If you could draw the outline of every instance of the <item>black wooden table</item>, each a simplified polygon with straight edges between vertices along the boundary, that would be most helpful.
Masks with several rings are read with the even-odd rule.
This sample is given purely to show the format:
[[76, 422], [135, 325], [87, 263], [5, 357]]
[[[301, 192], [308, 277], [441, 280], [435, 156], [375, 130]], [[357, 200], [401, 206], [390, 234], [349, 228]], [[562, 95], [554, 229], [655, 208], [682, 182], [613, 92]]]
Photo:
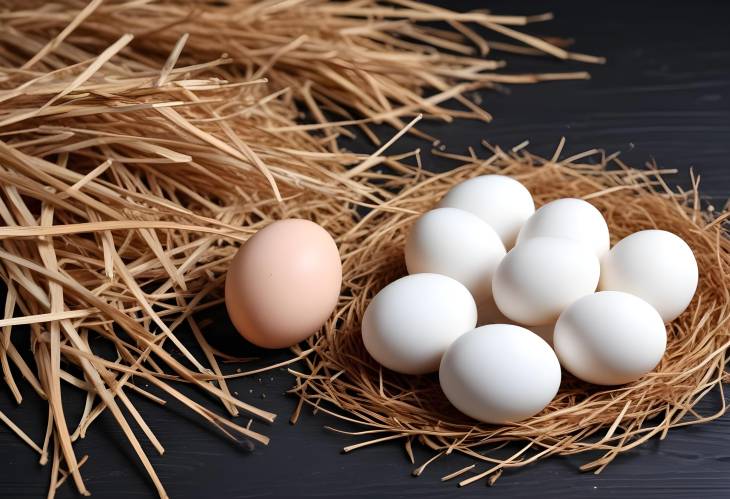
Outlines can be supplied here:
[[[594, 79], [510, 87], [508, 94], [482, 91], [483, 104], [496, 118], [491, 125], [463, 121], [449, 126], [426, 124], [423, 128], [441, 139], [449, 151], [460, 152], [484, 139], [507, 148], [529, 138], [533, 152], [550, 154], [562, 136], [567, 137], [566, 154], [597, 147], [621, 152], [624, 160], [636, 166], [654, 158], [660, 166], [681, 170], [676, 182], [685, 184], [690, 166], [700, 173], [702, 190], [718, 208], [724, 205], [730, 189], [730, 2], [697, 1], [680, 4], [665, 2], [560, 2], [555, 0], [512, 3], [502, 1], [458, 2], [460, 9], [489, 7], [498, 13], [537, 13], [552, 10], [558, 19], [532, 28], [533, 33], [575, 37], [576, 50], [608, 57], [606, 66], [590, 66], [544, 59], [509, 57], [512, 71], [590, 69]], [[414, 478], [401, 444], [386, 444], [341, 456], [340, 449], [354, 440], [327, 432], [322, 426], [335, 423], [331, 418], [306, 412], [295, 427], [286, 422], [296, 401], [283, 393], [293, 382], [283, 369], [230, 383], [242, 399], [281, 414], [278, 422], [262, 430], [273, 438], [270, 446], [249, 450], [234, 446], [177, 405], [161, 408], [140, 399], [138, 407], [167, 449], [164, 457], [149, 453], [172, 498], [315, 497], [592, 497], [730, 498], [730, 415], [704, 426], [671, 431], [665, 441], [654, 441], [618, 459], [599, 476], [577, 472], [583, 458], [557, 458], [505, 475], [490, 489], [480, 483], [461, 489], [438, 479], [467, 462], [434, 463], [421, 478]], [[76, 449], [91, 456], [82, 471], [90, 490], [96, 498], [152, 497], [155, 492], [114, 421], [107, 415], [99, 419]], [[40, 497], [46, 494], [49, 470], [38, 465], [37, 456], [0, 423], [0, 498]], [[45, 408], [26, 388], [24, 406], [16, 408], [6, 388], [0, 384], [0, 409], [19, 421], [36, 440], [41, 440], [46, 420]], [[220, 309], [207, 333], [239, 349], [243, 348]], [[404, 139], [394, 151], [429, 145], [411, 139]], [[425, 155], [428, 168], [448, 168], [448, 162]], [[700, 408], [709, 413], [717, 408], [720, 400], [713, 395]], [[68, 405], [81, 407], [81, 396], [68, 389]], [[78, 497], [69, 484], [60, 488], [58, 497]], [[266, 361], [286, 358], [286, 352], [264, 353]], [[418, 450], [421, 462], [429, 455]]]

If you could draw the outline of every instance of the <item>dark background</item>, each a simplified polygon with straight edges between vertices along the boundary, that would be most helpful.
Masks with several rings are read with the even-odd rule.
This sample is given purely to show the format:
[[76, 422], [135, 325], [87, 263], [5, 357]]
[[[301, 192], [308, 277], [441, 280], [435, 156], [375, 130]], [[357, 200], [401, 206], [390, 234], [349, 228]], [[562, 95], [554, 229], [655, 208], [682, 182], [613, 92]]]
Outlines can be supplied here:
[[[698, 1], [688, 3], [654, 2], [571, 2], [554, 0], [513, 2], [458, 2], [458, 9], [490, 7], [495, 13], [528, 14], [553, 11], [557, 20], [528, 28], [528, 32], [575, 38], [575, 50], [608, 57], [605, 67], [508, 55], [511, 71], [553, 71], [589, 69], [593, 79], [510, 87], [509, 93], [481, 91], [484, 107], [496, 117], [490, 125], [467, 121], [448, 125], [427, 124], [422, 128], [440, 138], [449, 152], [461, 153], [484, 138], [507, 148], [529, 139], [533, 153], [551, 154], [561, 136], [567, 137], [566, 155], [595, 147], [622, 152], [622, 159], [636, 166], [654, 158], [660, 166], [679, 169], [678, 183], [685, 184], [690, 166], [702, 176], [701, 190], [720, 209], [730, 192], [730, 175], [727, 169], [730, 147], [730, 2]], [[614, 497], [711, 498], [730, 497], [730, 416], [703, 426], [671, 431], [664, 442], [655, 441], [620, 457], [600, 475], [582, 474], [577, 469], [585, 458], [554, 458], [519, 471], [508, 472], [490, 489], [481, 482], [462, 489], [439, 481], [440, 477], [469, 463], [458, 458], [434, 463], [419, 479], [409, 476], [412, 469], [400, 443], [386, 444], [341, 456], [340, 449], [356, 440], [327, 432], [322, 426], [337, 423], [330, 418], [306, 411], [296, 427], [287, 422], [296, 400], [283, 394], [293, 381], [282, 369], [230, 383], [243, 400], [279, 414], [279, 421], [269, 427], [256, 422], [256, 428], [272, 437], [271, 445], [250, 451], [233, 445], [175, 404], [163, 409], [135, 396], [135, 402], [167, 450], [164, 457], [149, 454], [172, 498], [317, 497], [578, 497], [605, 498]], [[94, 498], [151, 497], [155, 492], [114, 421], [107, 414], [94, 423], [87, 438], [77, 445], [78, 454], [91, 456], [81, 471]], [[38, 466], [37, 456], [0, 423], [0, 498], [45, 497], [50, 469]], [[19, 423], [37, 441], [42, 440], [47, 409], [26, 388], [24, 405], [17, 409], [4, 385], [0, 389], [0, 409]], [[220, 342], [239, 342], [221, 310], [206, 331]], [[64, 391], [69, 407], [81, 407], [82, 400], [76, 389]], [[713, 394], [699, 408], [706, 414], [719, 408], [719, 398]], [[395, 150], [430, 146], [411, 138], [401, 141]], [[447, 168], [449, 162], [425, 155], [430, 168]], [[67, 483], [59, 491], [58, 497], [79, 497]], [[287, 352], [261, 353], [266, 361], [287, 356]], [[430, 455], [420, 450], [416, 453], [419, 465]], [[68, 417], [74, 426], [77, 420], [72, 410]]]

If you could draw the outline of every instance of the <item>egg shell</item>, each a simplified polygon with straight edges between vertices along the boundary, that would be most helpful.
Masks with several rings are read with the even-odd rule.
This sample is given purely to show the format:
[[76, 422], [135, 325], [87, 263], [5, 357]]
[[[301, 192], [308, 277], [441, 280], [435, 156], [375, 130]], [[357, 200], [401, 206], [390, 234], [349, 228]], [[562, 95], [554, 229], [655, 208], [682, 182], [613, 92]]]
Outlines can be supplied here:
[[478, 305], [492, 298], [492, 278], [497, 266], [506, 253], [504, 246], [499, 236], [487, 223], [472, 213], [453, 208], [438, 208], [425, 213], [415, 222], [408, 235], [405, 247], [405, 259], [409, 274], [422, 273], [436, 273], [451, 277], [462, 283], [469, 289]]
[[587, 246], [569, 239], [546, 237], [536, 237], [525, 241], [509, 251], [498, 267], [493, 280], [493, 295], [499, 310], [512, 321], [529, 326], [541, 326], [555, 323], [562, 311], [577, 299], [594, 292], [598, 283], [600, 274], [600, 266], [598, 258]]
[[530, 193], [521, 183], [511, 177], [499, 175], [484, 175], [467, 180], [453, 187], [440, 202], [440, 207], [453, 207], [474, 213], [490, 225], [499, 235], [506, 249], [513, 247], [518, 234], [523, 224], [535, 211], [534, 202]]
[[294, 345], [316, 332], [331, 314], [338, 301], [342, 279], [341, 261], [336, 244], [327, 231], [315, 223], [301, 219], [287, 219], [272, 223], [254, 234], [239, 250], [231, 262], [226, 278], [225, 291], [225, 303], [230, 318], [237, 331], [253, 344], [266, 348], [282, 348]]
[[691, 248], [678, 236], [665, 230], [644, 230], [632, 234], [619, 241], [604, 257], [601, 262], [602, 267], [599, 288], [603, 290], [625, 291], [640, 297], [656, 308], [664, 321], [668, 322], [676, 318], [687, 308], [695, 293], [698, 282], [698, 266]]
[[527, 329], [515, 325], [495, 324], [477, 328], [459, 337], [451, 346], [443, 357], [439, 371], [440, 386], [448, 399], [460, 412], [480, 421], [497, 424], [519, 421], [539, 413], [555, 396], [559, 389], [561, 378], [561, 369], [556, 355], [547, 343]]
[[609, 230], [606, 221], [598, 209], [584, 200], [572, 198], [563, 198], [548, 203], [540, 207], [526, 222], [521, 229], [517, 241], [517, 245], [528, 239], [539, 237], [552, 237], [567, 238], [588, 245], [596, 254], [600, 258], [609, 250], [610, 244]]
[[365, 347], [373, 358], [382, 365], [392, 370], [407, 374], [423, 374], [436, 371], [443, 355], [452, 342], [462, 334], [474, 328], [477, 317], [476, 306], [472, 296], [466, 287], [454, 279], [440, 274], [421, 273], [405, 276], [391, 283], [380, 291], [368, 305], [362, 321], [362, 336]]
[[581, 298], [565, 310], [556, 324], [554, 334], [554, 347], [563, 367], [577, 377], [588, 382], [601, 385], [617, 385], [635, 381], [656, 367], [666, 349], [666, 330], [660, 315], [650, 304], [631, 294], [614, 291], [603, 291]]

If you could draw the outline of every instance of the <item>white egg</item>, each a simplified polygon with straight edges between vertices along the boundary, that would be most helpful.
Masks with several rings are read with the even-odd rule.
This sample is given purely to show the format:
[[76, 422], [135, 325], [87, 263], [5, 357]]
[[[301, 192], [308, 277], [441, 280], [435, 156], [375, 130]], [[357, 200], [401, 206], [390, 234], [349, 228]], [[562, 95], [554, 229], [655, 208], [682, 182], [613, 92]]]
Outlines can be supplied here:
[[564, 368], [582, 380], [599, 385], [616, 385], [634, 381], [650, 371], [658, 364], [666, 348], [666, 329], [658, 312], [647, 302], [631, 294], [614, 291], [603, 291], [581, 298], [565, 310], [556, 324], [554, 334], [554, 348]]
[[609, 229], [603, 216], [594, 206], [584, 200], [572, 198], [563, 198], [548, 203], [539, 208], [526, 222], [521, 229], [517, 239], [517, 243], [536, 237], [557, 237], [570, 239], [589, 245], [600, 259], [609, 249], [610, 245]]
[[492, 278], [497, 266], [506, 253], [504, 246], [499, 236], [487, 223], [472, 213], [453, 208], [439, 208], [423, 214], [414, 224], [408, 236], [405, 247], [405, 259], [409, 274], [422, 273], [434, 273], [441, 274], [454, 278], [466, 286], [475, 298], [477, 305], [492, 300]]
[[512, 321], [531, 326], [539, 326], [553, 324], [565, 308], [579, 298], [595, 291], [599, 280], [600, 266], [598, 258], [587, 246], [569, 239], [546, 237], [536, 237], [525, 241], [509, 251], [498, 267], [493, 280], [493, 291], [494, 299], [500, 311]]
[[518, 181], [510, 177], [499, 175], [484, 175], [467, 180], [453, 187], [440, 202], [440, 207], [453, 207], [474, 213], [490, 225], [499, 235], [506, 249], [513, 247], [521, 227], [535, 210], [532, 197], [528, 190]]
[[483, 422], [499, 424], [519, 421], [539, 413], [553, 399], [559, 389], [561, 378], [561, 369], [556, 355], [547, 343], [536, 335], [522, 327], [504, 324], [495, 324], [477, 328], [459, 337], [447, 351], [442, 360], [439, 371], [439, 378], [442, 390], [451, 403], [463, 413]]
[[659, 313], [665, 322], [673, 320], [685, 310], [693, 298], [698, 282], [698, 266], [692, 251], [685, 241], [673, 233], [661, 230], [644, 230], [630, 235], [618, 242], [602, 259], [599, 289], [622, 291], [636, 295], [651, 304]]
[[382, 365], [395, 371], [407, 374], [422, 374], [436, 371], [444, 352], [456, 338], [475, 327], [477, 318], [476, 306], [471, 294], [465, 286], [451, 278], [440, 274], [422, 273], [402, 277], [382, 289], [369, 304], [364, 315], [362, 325], [362, 336], [364, 344], [371, 356]]

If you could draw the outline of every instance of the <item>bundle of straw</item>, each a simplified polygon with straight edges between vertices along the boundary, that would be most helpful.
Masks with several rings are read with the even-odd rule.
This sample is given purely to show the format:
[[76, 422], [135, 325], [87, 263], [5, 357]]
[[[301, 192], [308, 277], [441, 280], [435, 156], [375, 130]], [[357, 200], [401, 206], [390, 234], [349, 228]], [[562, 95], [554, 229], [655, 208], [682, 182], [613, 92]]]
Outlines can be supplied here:
[[[0, 18], [5, 26], [0, 36], [6, 65], [20, 69], [37, 69], [40, 65], [55, 68], [92, 59], [125, 34], [134, 35], [135, 56], [128, 62], [131, 68], [156, 67], [174, 45], [176, 54], [184, 47], [190, 65], [222, 57], [238, 66], [236, 75], [250, 81], [267, 76], [271, 89], [289, 92], [328, 130], [352, 135], [329, 118], [336, 117], [357, 125], [376, 143], [380, 141], [367, 124], [385, 122], [402, 129], [402, 117], [423, 112], [433, 118], [449, 121], [458, 116], [490, 121], [490, 115], [463, 95], [470, 90], [507, 83], [522, 84], [549, 80], [589, 78], [586, 72], [507, 74], [494, 72], [505, 66], [504, 60], [487, 58], [496, 50], [600, 63], [601, 57], [573, 53], [548, 41], [520, 32], [513, 27], [552, 19], [550, 13], [531, 16], [493, 15], [487, 12], [459, 13], [410, 0], [398, 0], [385, 3], [371, 0], [335, 2], [324, 0], [232, 0], [212, 3], [149, 1], [140, 2], [67, 0], [63, 2], [21, 1]], [[508, 42], [486, 39], [467, 25], [481, 26]], [[453, 98], [465, 108], [457, 111], [440, 104]], [[445, 22], [451, 30], [416, 23]], [[328, 146], [337, 149], [334, 136]], [[423, 95], [426, 88], [433, 90], [429, 96]], [[164, 82], [167, 67], [159, 76]], [[287, 128], [281, 124], [275, 131]], [[49, 41], [49, 34], [58, 34]]]
[[[522, 150], [524, 144], [508, 152], [495, 147], [488, 157], [445, 155], [462, 162], [463, 166], [439, 175], [414, 170], [411, 176], [395, 175], [386, 182], [393, 195], [362, 219], [341, 241], [345, 281], [354, 295], [339, 311], [345, 325], [338, 331], [329, 331], [319, 339], [315, 354], [305, 360], [306, 370], [289, 369], [298, 379], [293, 391], [301, 397], [294, 421], [305, 403], [363, 428], [359, 431], [336, 430], [356, 437], [360, 442], [344, 447], [346, 452], [387, 441], [402, 440], [413, 463], [412, 443], [417, 441], [433, 451], [433, 456], [412, 471], [419, 476], [432, 461], [454, 453], [472, 457], [476, 463], [443, 476], [443, 481], [458, 478], [460, 487], [483, 479], [492, 485], [505, 470], [523, 467], [553, 455], [602, 454], [580, 468], [598, 473], [619, 455], [655, 437], [664, 438], [671, 428], [703, 423], [722, 416], [727, 409], [723, 391], [730, 346], [730, 245], [725, 224], [730, 212], [716, 213], [711, 205], [703, 211], [695, 177], [692, 191], [671, 191], [665, 178], [672, 170], [629, 168], [614, 155], [607, 157], [597, 149], [559, 160], [562, 143], [552, 158], [540, 158]], [[695, 298], [681, 316], [668, 325], [667, 351], [656, 369], [632, 384], [613, 388], [591, 386], [566, 374], [557, 397], [541, 413], [520, 423], [497, 426], [481, 424], [457, 412], [446, 400], [435, 377], [400, 375], [382, 368], [369, 355], [361, 342], [360, 323], [368, 303], [378, 290], [406, 273], [403, 256], [404, 240], [412, 223], [421, 214], [432, 208], [452, 186], [470, 177], [494, 173], [511, 175], [531, 191], [538, 206], [560, 197], [585, 198], [601, 211], [608, 223], [613, 243], [636, 231], [654, 228], [675, 232], [690, 245], [698, 262], [700, 278]], [[711, 392], [719, 395], [721, 406], [712, 414], [699, 414], [694, 407]]]
[[[21, 375], [48, 405], [48, 426], [39, 443], [0, 411], [0, 418], [51, 466], [49, 497], [68, 476], [82, 494], [88, 494], [73, 445], [103, 411], [111, 411], [161, 496], [167, 495], [138, 439], [138, 430], [161, 454], [164, 448], [131, 400], [139, 395], [161, 404], [175, 398], [230, 437], [268, 442], [256, 427], [240, 425], [189, 398], [175, 387], [181, 381], [213, 396], [232, 417], [242, 411], [267, 422], [275, 415], [236, 399], [227, 387], [227, 379], [248, 374], [223, 375], [218, 361], [235, 359], [209, 346], [194, 313], [221, 303], [224, 272], [238, 244], [271, 220], [298, 216], [318, 221], [341, 242], [363, 229], [357, 221], [357, 207], [374, 207], [391, 198], [390, 188], [372, 168], [381, 164], [406, 175], [411, 171], [397, 158], [380, 156], [388, 142], [369, 158], [338, 149], [337, 138], [355, 124], [379, 144], [368, 125], [385, 122], [401, 128], [417, 112], [443, 121], [465, 116], [488, 121], [489, 115], [464, 97], [468, 90], [503, 83], [529, 83], [548, 79], [585, 78], [585, 73], [509, 75], [494, 72], [503, 62], [476, 57], [495, 49], [599, 62], [596, 58], [578, 55], [510, 27], [550, 17], [494, 16], [486, 12], [456, 13], [404, 0], [394, 2], [309, 0], [196, 2], [71, 0], [54, 2], [17, 0], [0, 9], [0, 203], [0, 273], [7, 290], [0, 328], [0, 363], [6, 384], [18, 404], [25, 396], [16, 378]], [[82, 419], [70, 423], [64, 414], [63, 391], [73, 387], [86, 392]], [[197, 359], [175, 333], [187, 323], [206, 358]], [[515, 42], [493, 42], [478, 35], [466, 23], [478, 24]], [[341, 305], [346, 312], [360, 286], [351, 277]], [[96, 350], [93, 340], [101, 338], [114, 349], [113, 359]], [[320, 123], [300, 124], [302, 108]], [[456, 111], [441, 104], [455, 98], [464, 108]], [[419, 22], [443, 21], [452, 27], [446, 30]], [[134, 384], [137, 380], [154, 387], [155, 393]], [[314, 351], [300, 350], [294, 360]]]

